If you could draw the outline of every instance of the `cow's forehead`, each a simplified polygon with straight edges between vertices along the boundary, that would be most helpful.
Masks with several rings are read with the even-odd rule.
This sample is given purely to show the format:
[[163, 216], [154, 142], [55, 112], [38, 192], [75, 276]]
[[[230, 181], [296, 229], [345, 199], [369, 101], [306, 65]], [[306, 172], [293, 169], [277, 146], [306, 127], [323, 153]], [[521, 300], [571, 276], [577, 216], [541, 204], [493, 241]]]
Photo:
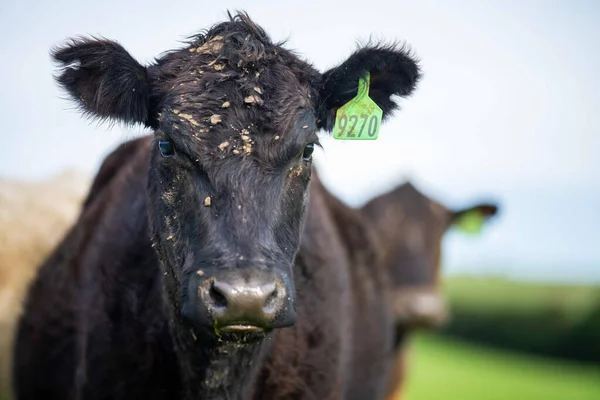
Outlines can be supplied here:
[[399, 191], [401, 198], [400, 202], [406, 210], [407, 218], [414, 221], [420, 221], [423, 223], [437, 223], [441, 225], [446, 223], [450, 215], [449, 210], [442, 204], [420, 192], [415, 186], [410, 183], [407, 183], [401, 187]]
[[[271, 148], [271, 152], [281, 152], [298, 142], [303, 142], [315, 129], [314, 108], [307, 90], [291, 77], [286, 81], [280, 79], [278, 88], [270, 82], [262, 83], [259, 77], [253, 76], [252, 80], [217, 82], [206, 91], [201, 93], [195, 92], [197, 87], [203, 84], [195, 82], [186, 87], [182, 86], [175, 91], [174, 101], [162, 111], [160, 119], [161, 128], [169, 133], [171, 137], [177, 137], [184, 142], [192, 154], [201, 155], [204, 160], [256, 154], [259, 146]], [[288, 83], [287, 89], [282, 88]]]
[[225, 32], [191, 44], [188, 48], [167, 55], [158, 69], [158, 84], [165, 95], [159, 124], [175, 133], [184, 133], [198, 142], [207, 141], [210, 147], [223, 145], [232, 135], [244, 141], [246, 151], [252, 144], [247, 140], [248, 136], [265, 134], [275, 136], [289, 132], [303, 110], [314, 110], [317, 99], [316, 88], [320, 73], [288, 51], [264, 38], [246, 35], [242, 42], [233, 30], [229, 35]]

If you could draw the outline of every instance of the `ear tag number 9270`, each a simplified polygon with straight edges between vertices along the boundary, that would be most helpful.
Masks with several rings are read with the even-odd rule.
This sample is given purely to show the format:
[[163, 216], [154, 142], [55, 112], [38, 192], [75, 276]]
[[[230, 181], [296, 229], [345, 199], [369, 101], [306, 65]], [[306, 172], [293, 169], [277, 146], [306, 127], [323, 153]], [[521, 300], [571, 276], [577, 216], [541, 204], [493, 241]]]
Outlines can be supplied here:
[[382, 110], [369, 96], [370, 73], [367, 73], [365, 78], [359, 78], [357, 94], [355, 97], [337, 110], [333, 134], [335, 139], [344, 140], [377, 140], [382, 118]]

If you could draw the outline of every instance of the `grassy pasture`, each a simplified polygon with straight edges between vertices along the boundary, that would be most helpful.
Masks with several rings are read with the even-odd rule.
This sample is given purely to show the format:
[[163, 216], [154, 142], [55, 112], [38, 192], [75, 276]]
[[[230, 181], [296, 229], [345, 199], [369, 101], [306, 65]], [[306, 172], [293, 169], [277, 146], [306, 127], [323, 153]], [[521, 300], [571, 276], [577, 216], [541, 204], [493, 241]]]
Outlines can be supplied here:
[[447, 338], [431, 335], [418, 335], [413, 341], [411, 351], [411, 361], [404, 400], [538, 400], [600, 400], [600, 367], [553, 360], [482, 347]]

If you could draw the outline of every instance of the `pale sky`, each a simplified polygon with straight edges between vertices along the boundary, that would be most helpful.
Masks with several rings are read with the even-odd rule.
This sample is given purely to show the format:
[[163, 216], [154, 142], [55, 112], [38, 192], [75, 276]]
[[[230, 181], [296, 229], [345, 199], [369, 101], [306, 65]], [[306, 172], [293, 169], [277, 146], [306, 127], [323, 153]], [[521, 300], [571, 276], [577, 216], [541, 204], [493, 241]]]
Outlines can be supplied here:
[[323, 141], [325, 149], [316, 155], [320, 171], [330, 189], [354, 206], [409, 177], [422, 189], [451, 205], [462, 206], [482, 198], [498, 198], [503, 204], [502, 216], [480, 237], [472, 240], [452, 233], [445, 244], [447, 271], [496, 272], [537, 279], [600, 279], [600, 157], [600, 79], [600, 5], [591, 1], [443, 1], [345, 1], [292, 2], [274, 1], [206, 2], [200, 1], [133, 1], [111, 0], [96, 2], [4, 0], [0, 6], [0, 108], [3, 114], [1, 175], [26, 179], [43, 178], [70, 166], [93, 174], [105, 155], [123, 140], [142, 133], [142, 129], [100, 126], [82, 119], [53, 82], [49, 49], [66, 38], [82, 34], [100, 35], [118, 41], [138, 60], [145, 63], [161, 52], [178, 46], [185, 37], [224, 19], [226, 10], [244, 9], [276, 40], [289, 38], [288, 45], [323, 71], [341, 61], [355, 48], [355, 42], [371, 37], [407, 41], [420, 57], [425, 76], [413, 97], [401, 101], [403, 110], [382, 127], [377, 142]]

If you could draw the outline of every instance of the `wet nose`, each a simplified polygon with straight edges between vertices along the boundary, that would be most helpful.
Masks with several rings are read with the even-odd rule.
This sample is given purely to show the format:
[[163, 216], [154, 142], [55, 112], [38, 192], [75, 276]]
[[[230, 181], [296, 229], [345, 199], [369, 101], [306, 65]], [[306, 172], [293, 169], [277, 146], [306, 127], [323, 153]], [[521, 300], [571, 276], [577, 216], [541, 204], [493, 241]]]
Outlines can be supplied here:
[[212, 279], [200, 289], [200, 294], [205, 307], [213, 319], [215, 326], [224, 331], [272, 329], [291, 325], [293, 321], [293, 311], [289, 305], [289, 301], [285, 286], [282, 282], [275, 280], [266, 281], [254, 280], [247, 281], [233, 277], [228, 279]]

